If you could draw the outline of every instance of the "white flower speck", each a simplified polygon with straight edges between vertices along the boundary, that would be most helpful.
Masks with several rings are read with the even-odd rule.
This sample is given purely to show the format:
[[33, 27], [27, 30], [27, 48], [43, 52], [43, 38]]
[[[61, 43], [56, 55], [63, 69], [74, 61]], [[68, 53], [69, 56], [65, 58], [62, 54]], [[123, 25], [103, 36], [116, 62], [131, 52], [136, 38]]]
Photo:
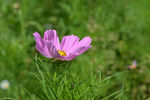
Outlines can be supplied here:
[[0, 87], [5, 90], [9, 88], [10, 84], [8, 80], [2, 80], [0, 84]]

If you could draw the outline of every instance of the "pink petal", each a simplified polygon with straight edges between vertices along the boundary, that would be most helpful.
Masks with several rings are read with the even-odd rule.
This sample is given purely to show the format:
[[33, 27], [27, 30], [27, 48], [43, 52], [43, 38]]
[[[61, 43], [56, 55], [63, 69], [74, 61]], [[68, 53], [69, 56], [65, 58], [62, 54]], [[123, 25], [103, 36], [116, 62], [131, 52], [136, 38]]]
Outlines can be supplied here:
[[61, 50], [63, 50], [68, 53], [69, 53], [70, 50], [74, 48], [74, 46], [76, 46], [78, 44], [79, 40], [80, 39], [76, 36], [72, 35], [70, 36], [64, 36], [61, 43], [60, 48], [61, 46]]
[[89, 46], [82, 46], [76, 49], [74, 52], [75, 53], [79, 55], [83, 53], [88, 50], [88, 49], [92, 47], [91, 45]]
[[137, 63], [135, 59], [132, 63], [132, 65], [137, 66]]
[[45, 43], [50, 55], [51, 55], [52, 58], [56, 58], [56, 60], [59, 56], [60, 58], [60, 56], [57, 51], [56, 47], [54, 46], [52, 42], [46, 41], [45, 42]]
[[44, 34], [44, 40], [48, 40], [53, 43], [56, 48], [56, 49], [60, 49], [60, 45], [58, 36], [57, 35], [56, 30], [46, 30]]
[[77, 54], [69, 54], [69, 55], [61, 59], [64, 60], [69, 61], [74, 59], [74, 58], [78, 56]]
[[[66, 60], [71, 60], [78, 56], [79, 55], [80, 55], [85, 52], [90, 48], [93, 47], [89, 44], [93, 41], [92, 40], [90, 37], [84, 37], [79, 43], [79, 40], [75, 42], [75, 43], [67, 53], [69, 54], [67, 56], [62, 59]], [[69, 44], [70, 42], [67, 43]], [[69, 37], [68, 40], [69, 41]]]
[[73, 52], [66, 56], [67, 57], [61, 58], [61, 59], [69, 61], [70, 60], [72, 60], [76, 57], [80, 55], [86, 51], [90, 48], [92, 47], [90, 46], [84, 46], [82, 47], [77, 48], [74, 52]]
[[41, 46], [44, 46], [44, 42], [39, 33], [35, 32], [34, 34], [33, 32], [34, 38], [36, 42], [37, 43]]
[[[91, 38], [87, 36], [88, 37], [85, 37], [76, 45], [71, 49], [69, 53], [78, 53], [79, 55], [83, 53], [88, 50], [91, 46], [90, 44], [92, 41], [92, 39]], [[87, 49], [87, 50], [86, 51], [86, 49]]]
[[84, 46], [89, 46], [92, 41], [92, 39], [88, 36], [86, 37], [85, 37], [80, 41], [78, 45], [79, 47]]
[[45, 48], [45, 44], [39, 33], [35, 32], [36, 33], [33, 33], [35, 41], [36, 41], [36, 49], [44, 56], [50, 58], [50, 55], [46, 47]]

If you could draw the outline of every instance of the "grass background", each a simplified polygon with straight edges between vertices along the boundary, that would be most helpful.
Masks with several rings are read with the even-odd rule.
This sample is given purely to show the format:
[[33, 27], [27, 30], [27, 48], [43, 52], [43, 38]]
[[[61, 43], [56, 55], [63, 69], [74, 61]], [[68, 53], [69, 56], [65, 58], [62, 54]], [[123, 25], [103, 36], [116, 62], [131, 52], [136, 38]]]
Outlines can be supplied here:
[[[144, 100], [149, 98], [150, 90], [150, 45], [149, 47], [150, 39], [150, 26], [149, 28], [150, 20], [150, 0], [74, 0], [24, 0], [0, 0], [0, 80], [9, 80], [10, 84], [10, 88], [7, 90], [0, 90], [0, 97], [2, 98], [22, 100], [46, 99], [53, 100], [51, 99], [68, 100], [72, 99], [79, 100], [105, 99], [138, 100]], [[48, 75], [43, 71], [50, 67], [50, 68], [59, 66], [58, 65], [43, 61], [40, 60], [41, 56], [39, 53], [35, 61], [35, 57], [37, 53], [35, 49], [35, 42], [32, 35], [35, 31], [39, 32], [43, 37], [43, 34], [46, 29], [55, 29], [61, 38], [65, 35], [75, 34], [81, 38], [85, 36], [89, 36], [93, 39], [92, 43], [93, 47], [87, 52], [73, 60], [70, 66], [69, 72], [64, 68], [61, 69], [65, 72], [58, 74], [50, 71]], [[137, 68], [133, 70], [128, 70], [127, 66], [132, 64], [133, 59], [137, 61]], [[46, 83], [46, 89], [50, 87], [50, 85], [53, 91], [54, 89], [54, 94], [48, 90], [45, 90], [44, 85]], [[69, 86], [73, 81], [75, 86], [71, 91]], [[69, 61], [64, 64], [60, 66], [68, 66]], [[63, 79], [64, 81], [63, 85], [59, 85]], [[95, 86], [100, 86], [100, 88], [90, 88]], [[98, 81], [105, 80], [107, 81], [99, 83]], [[80, 82], [83, 84], [77, 87]], [[40, 66], [41, 70], [37, 70]], [[41, 75], [45, 75], [43, 79]], [[41, 78], [40, 82], [37, 78]], [[111, 96], [114, 92], [115, 96]], [[115, 76], [110, 78], [113, 74]], [[45, 65], [44, 69], [41, 68]], [[56, 94], [57, 98], [53, 95]], [[51, 78], [54, 81], [50, 81]], [[41, 81], [42, 85], [39, 85]], [[116, 91], [120, 91], [117, 94]]]

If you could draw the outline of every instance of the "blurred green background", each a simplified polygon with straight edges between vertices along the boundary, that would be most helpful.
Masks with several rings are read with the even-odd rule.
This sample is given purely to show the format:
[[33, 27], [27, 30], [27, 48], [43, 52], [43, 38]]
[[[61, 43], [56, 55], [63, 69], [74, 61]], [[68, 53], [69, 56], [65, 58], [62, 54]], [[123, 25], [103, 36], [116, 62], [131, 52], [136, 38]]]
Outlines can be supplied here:
[[[28, 100], [23, 98], [28, 98], [28, 94], [25, 88], [31, 88], [30, 92], [37, 91], [33, 81], [33, 76], [26, 72], [35, 72], [35, 69], [33, 61], [34, 57], [37, 52], [35, 49], [35, 42], [32, 34], [36, 31], [40, 33], [43, 36], [44, 31], [47, 29], [55, 29], [61, 38], [65, 35], [75, 34], [81, 38], [85, 36], [89, 36], [93, 39], [92, 44], [93, 47], [87, 52], [73, 60], [71, 67], [74, 73], [78, 73], [82, 78], [87, 77], [91, 71], [98, 69], [102, 69], [102, 78], [107, 77], [115, 73], [126, 71], [130, 71], [128, 73], [122, 74], [115, 77], [110, 80], [105, 86], [102, 92], [102, 96], [112, 91], [119, 89], [123, 86], [123, 87], [128, 90], [124, 93], [123, 100], [144, 100], [150, 97], [150, 16], [150, 0], [56, 0], [0, 0], [0, 81], [4, 80], [8, 80], [10, 82], [10, 86], [9, 90], [0, 89], [0, 97], [17, 97], [19, 94], [20, 100]], [[128, 70], [127, 66], [132, 64], [133, 59], [137, 61], [137, 68], [130, 70]]]

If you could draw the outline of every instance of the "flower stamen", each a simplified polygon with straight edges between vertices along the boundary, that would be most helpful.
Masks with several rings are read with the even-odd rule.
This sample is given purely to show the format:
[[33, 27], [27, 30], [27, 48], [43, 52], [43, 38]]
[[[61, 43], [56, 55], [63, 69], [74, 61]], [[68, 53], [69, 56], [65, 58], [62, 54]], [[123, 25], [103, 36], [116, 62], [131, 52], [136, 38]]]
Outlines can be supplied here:
[[64, 57], [67, 55], [65, 51], [63, 50], [57, 50], [59, 54], [60, 55]]

